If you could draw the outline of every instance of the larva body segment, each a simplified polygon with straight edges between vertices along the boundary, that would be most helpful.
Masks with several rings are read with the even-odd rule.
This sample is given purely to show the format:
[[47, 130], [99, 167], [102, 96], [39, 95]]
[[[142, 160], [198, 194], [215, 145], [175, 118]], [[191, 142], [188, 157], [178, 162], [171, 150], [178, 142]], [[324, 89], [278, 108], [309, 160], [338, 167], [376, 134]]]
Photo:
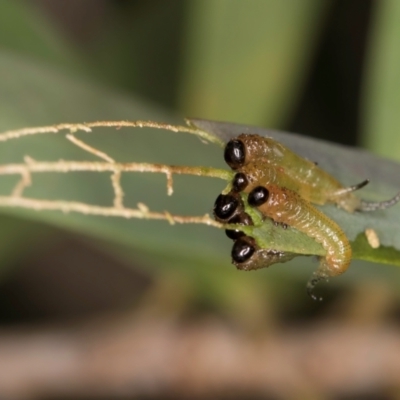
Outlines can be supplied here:
[[354, 195], [352, 191], [357, 189], [344, 188], [338, 180], [312, 162], [296, 154], [281, 144], [270, 138], [266, 138], [253, 134], [241, 134], [235, 139], [243, 143], [244, 153], [245, 151], [243, 162], [236, 170], [244, 173], [248, 176], [249, 181], [257, 181], [263, 184], [278, 184], [297, 192], [302, 197], [312, 203], [322, 205], [331, 202], [335, 204], [349, 212], [353, 212], [361, 207], [361, 200]]
[[282, 223], [295, 228], [311, 237], [317, 242], [321, 244], [326, 251], [326, 256], [322, 258], [318, 269], [313, 275], [312, 279], [309, 283], [308, 287], [310, 291], [317, 281], [341, 274], [347, 270], [351, 260], [352, 252], [350, 244], [345, 234], [339, 226], [332, 220], [292, 190], [271, 184], [266, 186], [258, 186], [249, 194], [248, 201], [250, 205], [256, 206], [263, 215], [270, 218], [279, 223]]

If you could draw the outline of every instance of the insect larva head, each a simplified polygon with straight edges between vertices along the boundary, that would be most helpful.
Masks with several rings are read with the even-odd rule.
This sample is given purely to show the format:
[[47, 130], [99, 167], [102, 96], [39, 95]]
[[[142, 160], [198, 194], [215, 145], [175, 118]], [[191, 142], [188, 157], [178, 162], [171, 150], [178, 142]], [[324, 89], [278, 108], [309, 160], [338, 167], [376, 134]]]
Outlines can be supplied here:
[[226, 195], [220, 194], [217, 198], [214, 205], [214, 215], [217, 220], [222, 221], [226, 221], [230, 219], [235, 213], [239, 205], [239, 200], [235, 196], [228, 194]]
[[239, 168], [244, 165], [245, 161], [245, 147], [242, 141], [237, 139], [231, 139], [227, 144], [225, 148], [224, 154], [224, 158], [227, 164], [234, 170]]
[[[251, 218], [248, 214], [243, 212], [244, 213], [238, 214], [240, 215], [235, 216], [229, 220], [229, 223], [235, 224], [239, 224], [247, 226], [249, 225], [253, 225], [253, 222]], [[228, 237], [229, 238], [235, 240], [246, 235], [244, 233], [238, 229], [233, 230], [229, 229], [228, 229], [224, 231]]]
[[249, 182], [245, 174], [240, 172], [234, 176], [232, 183], [233, 190], [236, 192], [240, 192], [244, 190], [247, 186]]
[[248, 202], [250, 206], [256, 207], [260, 206], [266, 202], [267, 202], [269, 197], [269, 193], [268, 189], [262, 186], [258, 186], [251, 191], [248, 196]]
[[244, 236], [235, 241], [233, 246], [231, 254], [233, 262], [239, 264], [248, 261], [256, 251], [256, 244], [253, 238], [248, 236]]

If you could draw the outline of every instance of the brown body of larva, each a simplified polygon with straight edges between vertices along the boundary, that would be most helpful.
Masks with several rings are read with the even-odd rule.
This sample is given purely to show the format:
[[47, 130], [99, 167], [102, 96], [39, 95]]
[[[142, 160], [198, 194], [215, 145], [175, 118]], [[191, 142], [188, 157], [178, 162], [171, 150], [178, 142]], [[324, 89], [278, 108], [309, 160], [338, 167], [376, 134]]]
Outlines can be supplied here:
[[254, 134], [241, 134], [236, 138], [229, 141], [225, 147], [224, 158], [228, 165], [235, 171], [244, 173], [253, 182], [257, 181], [261, 184], [277, 184], [282, 187], [286, 187], [296, 192], [302, 197], [314, 204], [323, 205], [330, 202], [349, 212], [360, 211], [371, 211], [388, 208], [400, 201], [400, 193], [390, 199], [379, 202], [367, 202], [356, 197], [353, 192], [367, 185], [368, 179], [350, 187], [343, 187], [340, 182], [313, 162], [305, 159], [271, 138], [267, 138]]
[[265, 216], [270, 218], [279, 223], [282, 223], [297, 229], [302, 232], [315, 239], [315, 241], [321, 244], [326, 251], [326, 256], [322, 258], [320, 265], [313, 277], [318, 280], [341, 274], [347, 270], [351, 260], [352, 252], [350, 244], [345, 234], [337, 224], [307, 201], [302, 198], [296, 193], [286, 188], [282, 188], [276, 185], [267, 185], [268, 199], [265, 203], [258, 206], [259, 211]]
[[352, 193], [346, 191], [342, 184], [331, 175], [319, 167], [314, 163], [296, 154], [278, 142], [270, 138], [265, 138], [255, 134], [240, 134], [237, 139], [243, 142], [246, 152], [244, 165], [236, 170], [246, 174], [249, 180], [257, 181], [261, 184], [278, 184], [281, 186], [287, 187], [299, 193], [301, 197], [315, 204], [323, 205], [330, 202], [334, 203], [349, 212], [353, 212], [361, 207], [361, 200]]
[[268, 163], [258, 161], [256, 162], [247, 164], [236, 171], [244, 173], [247, 177], [250, 184], [246, 192], [248, 192], [258, 184], [264, 185], [273, 184], [278, 184], [296, 192], [304, 199], [314, 204], [321, 205], [328, 203], [334, 203], [341, 208], [349, 212], [353, 212], [360, 207], [360, 200], [351, 193], [343, 193], [343, 188], [339, 183], [335, 184], [335, 180], [329, 180], [324, 182], [318, 181], [318, 185], [313, 181], [309, 182], [295, 179], [287, 173], [287, 169], [283, 167], [279, 167]]

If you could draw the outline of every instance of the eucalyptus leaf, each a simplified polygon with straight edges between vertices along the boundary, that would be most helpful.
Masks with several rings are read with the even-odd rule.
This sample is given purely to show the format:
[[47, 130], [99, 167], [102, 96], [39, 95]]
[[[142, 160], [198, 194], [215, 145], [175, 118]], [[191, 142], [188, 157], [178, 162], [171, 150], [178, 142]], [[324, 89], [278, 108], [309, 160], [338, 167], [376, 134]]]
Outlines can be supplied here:
[[[190, 119], [191, 124], [215, 135], [226, 142], [242, 133], [253, 133], [267, 137], [271, 137], [307, 159], [317, 162], [319, 166], [330, 173], [346, 187], [369, 179], [371, 183], [357, 194], [366, 200], [375, 201], [384, 200], [393, 197], [400, 190], [400, 164], [379, 157], [362, 150], [308, 138], [295, 134], [236, 124], [194, 119]], [[339, 224], [349, 239], [353, 242], [352, 247], [357, 258], [373, 261], [400, 264], [400, 236], [399, 232], [400, 220], [400, 204], [389, 209], [372, 212], [356, 212], [351, 214], [331, 205], [320, 207], [324, 212]], [[364, 233], [366, 229], [373, 229], [377, 234], [382, 248], [375, 250], [370, 245], [367, 249], [361, 239], [355, 240], [359, 235]], [[289, 247], [283, 250], [290, 251]]]
[[[160, 109], [143, 101], [97, 85], [75, 75], [69, 75], [38, 61], [0, 51], [0, 73], [8, 78], [0, 81], [0, 130], [4, 130], [64, 122], [80, 122], [98, 120], [123, 120], [148, 119], [173, 123], [181, 123], [183, 119], [170, 116]], [[59, 212], [37, 212], [19, 209], [2, 209], [2, 213], [9, 213], [25, 218], [37, 220], [109, 240], [149, 254], [149, 260], [161, 266], [166, 263], [167, 256], [180, 259], [197, 258], [214, 265], [222, 260], [229, 266], [229, 244], [220, 230], [204, 226], [178, 225], [172, 226], [165, 222], [132, 220], [117, 218], [92, 217], [75, 214], [66, 215]], [[149, 129], [143, 130], [131, 130], [99, 129], [90, 134], [76, 134], [79, 138], [107, 153], [116, 160], [122, 162], [155, 162], [186, 165], [204, 165], [224, 167], [220, 148], [204, 144], [197, 138], [191, 135]], [[174, 196], [167, 196], [165, 175], [137, 174], [124, 174], [122, 181], [127, 205], [133, 207], [140, 201], [155, 211], [165, 211], [186, 215], [203, 215], [211, 212], [215, 198], [224, 186], [224, 182], [209, 178], [175, 177]], [[59, 199], [72, 200], [102, 205], [112, 205], [112, 192], [109, 174], [85, 173], [73, 174], [43, 174], [34, 176], [32, 186], [27, 190], [26, 195], [43, 199]], [[0, 148], [1, 163], [21, 163], [26, 155], [36, 160], [56, 161], [60, 159], [69, 160], [97, 160], [94, 156], [89, 155], [66, 140], [64, 135], [47, 134], [1, 143]], [[0, 191], [2, 195], [8, 194], [19, 177], [0, 177]]]
[[[151, 119], [170, 122], [179, 122], [165, 113], [138, 100], [132, 99], [74, 76], [69, 76], [31, 60], [0, 53], [2, 73], [10, 78], [0, 82], [0, 118], [2, 130], [65, 121], [86, 121], [98, 119]], [[1, 209], [5, 212], [93, 235], [137, 250], [161, 266], [170, 266], [172, 261], [182, 260], [186, 266], [189, 259], [198, 260], [196, 265], [229, 264], [229, 250], [231, 243], [220, 230], [204, 226], [171, 226], [165, 222], [128, 220], [71, 214], [65, 215], [59, 212], [39, 212], [17, 209]], [[269, 134], [303, 156], [316, 161], [346, 184], [352, 184], [369, 177], [372, 182], [365, 190], [365, 198], [376, 200], [392, 196], [400, 185], [397, 164], [377, 159], [366, 153], [292, 135], [232, 124], [195, 120], [195, 125], [226, 140], [242, 132]], [[77, 136], [121, 162], [158, 162], [186, 165], [201, 165], [225, 168], [221, 147], [205, 144], [191, 135], [150, 130], [125, 130], [103, 129], [89, 134], [81, 133]], [[166, 195], [165, 177], [151, 174], [126, 174], [122, 179], [127, 206], [135, 206], [137, 202], [144, 202], [153, 210], [161, 211], [166, 210], [180, 214], [199, 215], [212, 211], [214, 200], [226, 184], [209, 178], [175, 177], [175, 194], [171, 197]], [[109, 174], [77, 173], [72, 175], [49, 174], [35, 175], [32, 187], [28, 189], [27, 195], [40, 198], [76, 200], [103, 205], [112, 203], [112, 193]], [[75, 160], [96, 159], [74, 146], [61, 134], [55, 135], [49, 134], [15, 140], [0, 144], [0, 155], [2, 162], [21, 162], [26, 154], [37, 160], [55, 161], [61, 158]], [[398, 222], [398, 207], [377, 213], [351, 215], [332, 207], [323, 207], [324, 211], [337, 220], [352, 240], [367, 227], [375, 228], [384, 246], [399, 246], [394, 232]], [[0, 178], [0, 193], [8, 194], [13, 182]], [[374, 255], [380, 252], [374, 251], [370, 255], [360, 254], [360, 258], [378, 260]], [[32, 108], [32, 97], [39, 107]]]

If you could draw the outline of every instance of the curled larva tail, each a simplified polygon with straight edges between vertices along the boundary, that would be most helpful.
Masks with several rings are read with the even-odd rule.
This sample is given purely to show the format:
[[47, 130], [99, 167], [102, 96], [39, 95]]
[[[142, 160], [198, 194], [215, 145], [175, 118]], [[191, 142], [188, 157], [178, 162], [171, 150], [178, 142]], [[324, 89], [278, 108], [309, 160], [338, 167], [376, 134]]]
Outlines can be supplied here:
[[[351, 261], [352, 253], [350, 244], [346, 236], [340, 227], [332, 220], [311, 205], [304, 202], [303, 206], [304, 210], [304, 217], [300, 217], [292, 226], [306, 233], [323, 246], [326, 251], [326, 257], [320, 257], [320, 263], [317, 269], [310, 278], [307, 284], [307, 292], [313, 300], [322, 300], [322, 297], [317, 297], [314, 293], [315, 286], [322, 281], [326, 281], [331, 277], [339, 275], [346, 271]], [[314, 219], [310, 218], [313, 214]]]
[[399, 192], [391, 199], [379, 202], [369, 202], [362, 200], [361, 200], [359, 208], [357, 208], [357, 211], [368, 211], [383, 210], [388, 208], [396, 204], [400, 201], [400, 192]]
[[311, 276], [308, 282], [307, 281], [306, 289], [307, 293], [313, 300], [317, 301], [321, 301], [324, 299], [321, 297], [317, 297], [314, 292], [315, 288], [317, 284], [323, 281], [327, 281], [328, 277], [324, 275], [317, 270]]

